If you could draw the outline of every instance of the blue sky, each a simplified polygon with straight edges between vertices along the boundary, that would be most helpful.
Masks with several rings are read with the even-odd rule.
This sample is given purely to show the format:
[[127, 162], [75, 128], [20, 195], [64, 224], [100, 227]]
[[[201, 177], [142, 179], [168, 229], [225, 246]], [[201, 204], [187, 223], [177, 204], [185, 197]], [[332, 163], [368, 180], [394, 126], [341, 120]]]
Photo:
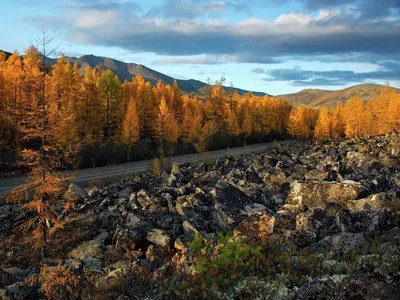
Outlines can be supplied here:
[[126, 62], [139, 63], [163, 73], [182, 79], [215, 80], [225, 76], [227, 83], [245, 89], [264, 92], [274, 95], [295, 92], [306, 88], [339, 89], [361, 83], [373, 83], [384, 84], [388, 82], [393, 86], [400, 87], [400, 0], [217, 0], [213, 1], [168, 0], [146, 1], [111, 0], [35, 0], [0, 1], [0, 23], [2, 30], [0, 49], [8, 51], [16, 50], [23, 53], [33, 38], [39, 35], [42, 28], [46, 28], [54, 38], [54, 46], [60, 44], [60, 50], [68, 56], [79, 56], [87, 54], [110, 57]]

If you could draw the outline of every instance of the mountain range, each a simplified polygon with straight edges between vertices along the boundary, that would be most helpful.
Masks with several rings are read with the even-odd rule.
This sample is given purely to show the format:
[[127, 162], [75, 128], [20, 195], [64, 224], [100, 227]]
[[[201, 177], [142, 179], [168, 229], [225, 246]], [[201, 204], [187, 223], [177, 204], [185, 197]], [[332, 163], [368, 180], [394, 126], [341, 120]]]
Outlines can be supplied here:
[[[295, 93], [272, 96], [271, 97], [283, 99], [296, 106], [323, 107], [334, 108], [338, 101], [346, 102], [353, 95], [359, 94], [365, 102], [373, 98], [379, 93], [383, 86], [375, 84], [361, 84], [340, 90], [333, 90], [307, 89]], [[154, 85], [158, 80], [162, 80], [166, 84], [172, 85], [175, 79], [172, 77], [151, 69], [143, 65], [134, 63], [126, 63], [115, 59], [91, 55], [85, 55], [80, 57], [67, 57], [65, 58], [73, 64], [77, 62], [82, 74], [87, 66], [94, 67], [100, 64], [106, 69], [110, 69], [119, 77], [121, 81], [130, 80], [137, 75], [141, 75], [145, 80], [150, 82]], [[205, 96], [207, 92], [207, 88], [208, 84], [198, 80], [190, 79], [188, 80], [176, 79], [182, 92], [190, 94], [195, 94], [201, 97]], [[234, 88], [241, 96], [249, 91], [237, 88]], [[55, 63], [56, 59], [49, 58], [47, 62], [51, 65]], [[251, 92], [257, 96], [262, 96], [267, 94], [260, 92]], [[12, 54], [4, 51], [7, 57]], [[226, 92], [230, 91], [230, 87], [226, 87]], [[398, 88], [394, 88], [396, 92], [400, 92]]]
[[[87, 66], [94, 67], [101, 64], [105, 70], [110, 69], [118, 76], [121, 81], [127, 80], [129, 81], [137, 75], [141, 75], [145, 80], [151, 82], [154, 86], [160, 79], [166, 84], [172, 85], [175, 79], [174, 78], [151, 69], [143, 65], [134, 63], [127, 63], [111, 58], [92, 55], [85, 55], [78, 58], [76, 57], [64, 57], [72, 64], [77, 62], [81, 72], [83, 74], [84, 70]], [[190, 79], [188, 80], [176, 79], [181, 91], [188, 94], [195, 94], [201, 97], [207, 93], [207, 88], [208, 84], [198, 80]], [[241, 95], [244, 95], [250, 91], [238, 88], [233, 89]], [[54, 59], [48, 58], [46, 62], [50, 65], [54, 64], [58, 60]], [[262, 96], [267, 94], [260, 92], [251, 92], [257, 96]], [[3, 50], [6, 54], [7, 57], [12, 54]], [[225, 87], [226, 91], [230, 91], [231, 87]]]
[[[333, 90], [307, 89], [301, 91], [296, 93], [274, 96], [277, 98], [283, 99], [296, 106], [322, 107], [334, 108], [337, 102], [341, 101], [344, 103], [351, 97], [355, 95], [360, 95], [364, 102], [372, 99], [378, 95], [383, 87], [382, 85], [372, 84], [360, 84], [351, 87], [340, 90]], [[400, 89], [395, 88], [391, 87], [399, 94]]]

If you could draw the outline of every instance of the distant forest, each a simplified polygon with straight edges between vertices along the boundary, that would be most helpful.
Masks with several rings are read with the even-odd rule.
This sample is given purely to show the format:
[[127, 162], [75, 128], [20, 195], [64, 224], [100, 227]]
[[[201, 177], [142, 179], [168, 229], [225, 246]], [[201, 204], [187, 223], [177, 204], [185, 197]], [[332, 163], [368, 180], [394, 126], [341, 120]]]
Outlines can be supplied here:
[[[62, 55], [52, 67], [45, 67], [42, 56], [34, 47], [30, 47], [23, 58], [16, 52], [7, 58], [4, 53], [0, 53], [0, 172], [9, 172], [18, 169], [17, 163], [22, 149], [40, 149], [42, 135], [34, 134], [44, 126], [46, 130], [46, 138], [53, 151], [62, 157], [58, 169], [94, 167], [148, 158], [198, 152], [289, 138], [315, 138], [320, 141], [348, 136], [365, 136], [385, 133], [391, 129], [400, 130], [400, 96], [386, 86], [377, 97], [365, 104], [359, 96], [353, 96], [345, 103], [338, 102], [335, 110], [294, 107], [282, 99], [273, 99], [266, 95], [258, 98], [251, 93], [241, 96], [233, 90], [227, 92], [220, 80], [210, 87], [204, 100], [181, 93], [177, 81], [171, 86], [159, 81], [154, 87], [139, 75], [130, 81], [121, 82], [114, 73], [99, 66], [93, 68], [87, 67], [82, 77], [77, 64], [71, 65]], [[44, 102], [46, 109], [42, 110]]]

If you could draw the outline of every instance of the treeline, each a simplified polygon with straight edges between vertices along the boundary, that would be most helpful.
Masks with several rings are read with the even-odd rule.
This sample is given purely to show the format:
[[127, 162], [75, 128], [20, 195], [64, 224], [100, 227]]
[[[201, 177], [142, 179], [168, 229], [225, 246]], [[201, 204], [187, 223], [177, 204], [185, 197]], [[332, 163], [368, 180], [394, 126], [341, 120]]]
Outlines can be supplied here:
[[[46, 122], [48, 129], [56, 131], [51, 142], [59, 153], [68, 153], [73, 149], [78, 149], [75, 158], [81, 168], [111, 164], [163, 155], [181, 154], [237, 146], [287, 137], [287, 124], [292, 107], [286, 101], [272, 100], [269, 96], [257, 97], [249, 93], [243, 97], [235, 92], [226, 93], [220, 81], [210, 88], [204, 100], [182, 94], [176, 82], [171, 86], [163, 84], [160, 80], [154, 87], [139, 75], [129, 81], [121, 82], [114, 73], [99, 66], [94, 68], [86, 67], [82, 75], [77, 64], [71, 65], [62, 55], [52, 67], [43, 67], [42, 56], [34, 47], [30, 47], [23, 58], [16, 52], [6, 59], [4, 54], [0, 56], [0, 147], [2, 152], [3, 172], [10, 167], [6, 162], [13, 163], [16, 149], [31, 148], [39, 148], [41, 140], [27, 137], [32, 130], [40, 129], [41, 102], [46, 101]], [[65, 159], [62, 168], [69, 165]], [[44, 71], [48, 76], [42, 76]]]
[[81, 168], [112, 164], [164, 155], [183, 154], [281, 139], [289, 137], [327, 139], [345, 136], [363, 136], [383, 133], [392, 128], [399, 129], [400, 97], [387, 86], [378, 97], [365, 105], [359, 96], [352, 97], [344, 106], [341, 102], [334, 111], [293, 107], [285, 101], [267, 96], [257, 97], [250, 93], [242, 96], [235, 92], [225, 92], [221, 81], [210, 87], [204, 100], [182, 94], [176, 81], [172, 86], [158, 82], [154, 87], [139, 75], [129, 81], [121, 82], [114, 73], [99, 66], [94, 68], [86, 67], [82, 75], [77, 64], [71, 65], [62, 55], [52, 67], [44, 67], [42, 56], [34, 47], [30, 47], [23, 58], [16, 52], [6, 59], [5, 54], [0, 54], [0, 139], [1, 171], [10, 171], [19, 149], [39, 149], [41, 141], [32, 137], [31, 133], [41, 128], [41, 107], [45, 100], [46, 126], [54, 132], [47, 140], [65, 158], [59, 168], [71, 167], [71, 160], [78, 164], [74, 166]]
[[345, 104], [338, 102], [335, 109], [330, 111], [326, 108], [317, 109], [313, 109], [305, 107], [299, 108], [293, 108], [290, 114], [288, 124], [288, 130], [291, 135], [300, 138], [315, 138], [321, 141], [332, 139], [338, 139], [344, 137], [365, 137], [383, 134], [393, 129], [400, 131], [400, 94], [388, 86], [385, 86], [377, 96], [365, 104], [359, 95], [352, 96]]

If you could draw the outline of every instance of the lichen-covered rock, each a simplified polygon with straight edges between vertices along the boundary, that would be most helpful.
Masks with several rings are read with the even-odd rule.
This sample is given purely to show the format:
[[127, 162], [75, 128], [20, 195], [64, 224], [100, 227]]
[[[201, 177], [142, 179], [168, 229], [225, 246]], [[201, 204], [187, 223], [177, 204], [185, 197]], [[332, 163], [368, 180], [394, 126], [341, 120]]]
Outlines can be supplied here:
[[332, 279], [328, 278], [318, 279], [305, 284], [299, 288], [295, 295], [294, 299], [303, 300], [309, 300], [314, 299], [318, 300], [327, 299], [334, 299], [335, 294], [334, 289], [335, 291], [335, 283]]
[[367, 193], [366, 189], [361, 185], [354, 182], [345, 182], [341, 183], [333, 182], [308, 182], [294, 181], [291, 185], [289, 194], [287, 200], [287, 204], [296, 207], [300, 207], [304, 205], [310, 208], [315, 207], [320, 207], [324, 205], [324, 203], [331, 202], [337, 203], [346, 207], [348, 202], [351, 200], [355, 200], [360, 198]]
[[171, 238], [167, 232], [163, 230], [159, 229], [153, 229], [148, 232], [146, 239], [150, 242], [162, 247], [167, 247], [171, 245]]
[[210, 192], [213, 198], [214, 202], [214, 211], [215, 209], [214, 217], [215, 221], [221, 229], [227, 231], [231, 230], [242, 221], [247, 215], [245, 212], [245, 208], [248, 204], [252, 203], [252, 199], [242, 191], [236, 187], [228, 183], [224, 182], [218, 182], [215, 189]]
[[311, 208], [311, 209], [303, 213], [298, 214], [296, 217], [296, 230], [303, 231], [310, 231], [315, 232], [318, 238], [322, 238], [326, 236], [328, 232], [334, 221], [334, 217], [327, 215], [325, 211], [319, 208]]
[[147, 190], [141, 190], [137, 192], [136, 199], [140, 205], [141, 205], [143, 209], [146, 209], [149, 205], [150, 207], [151, 202], [152, 202], [150, 197], [148, 195], [146, 191]]
[[364, 237], [361, 233], [346, 233], [344, 232], [327, 238], [330, 239], [330, 244], [331, 250], [335, 252], [336, 253], [348, 253], [353, 250], [356, 249], [361, 249], [365, 243], [366, 241]]
[[68, 256], [69, 258], [82, 260], [87, 268], [99, 268], [102, 264], [102, 260], [104, 257], [104, 253], [105, 249], [104, 244], [105, 239], [109, 236], [107, 232], [103, 232], [92, 240], [83, 243], [69, 253]]
[[272, 234], [274, 232], [275, 222], [276, 221], [275, 217], [264, 211], [254, 213], [248, 217], [234, 229], [234, 236], [238, 237], [239, 236], [247, 238], [250, 241], [261, 240]]
[[351, 200], [347, 203], [347, 207], [351, 210], [359, 211], [360, 210], [371, 209], [375, 210], [385, 208], [389, 208], [399, 210], [400, 208], [400, 198], [397, 198], [396, 193], [391, 193], [384, 192], [372, 195], [366, 198], [355, 200]]

